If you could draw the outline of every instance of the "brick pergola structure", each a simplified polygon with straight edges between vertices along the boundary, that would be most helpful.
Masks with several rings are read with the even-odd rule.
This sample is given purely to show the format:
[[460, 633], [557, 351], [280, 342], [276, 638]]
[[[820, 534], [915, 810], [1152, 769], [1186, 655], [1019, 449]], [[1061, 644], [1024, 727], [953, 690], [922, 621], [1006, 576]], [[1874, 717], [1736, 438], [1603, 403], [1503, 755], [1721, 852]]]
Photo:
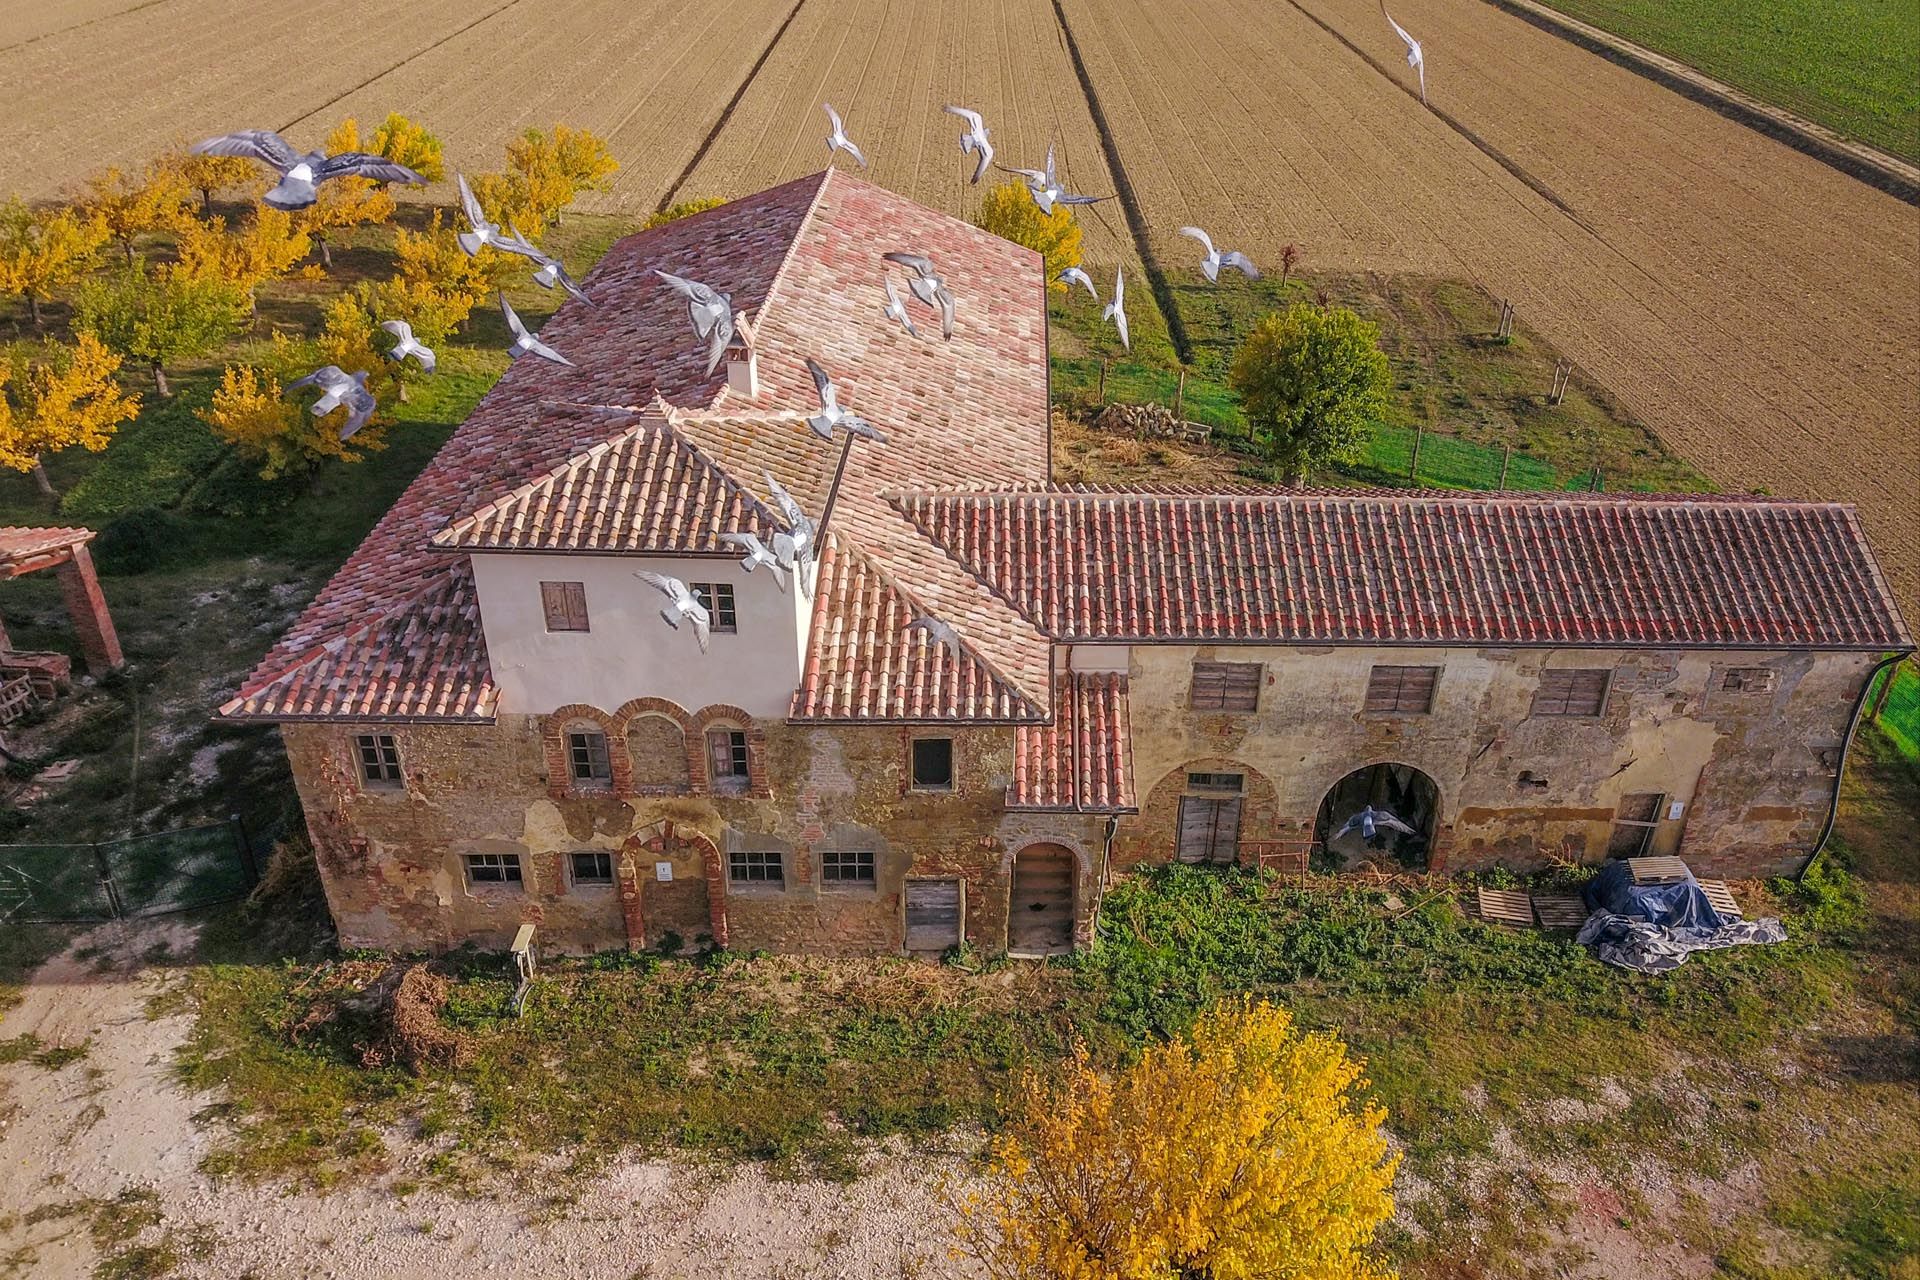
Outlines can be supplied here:
[[[123, 653], [86, 544], [96, 536], [93, 530], [76, 527], [22, 527], [0, 526], [0, 580], [8, 580], [46, 569], [57, 570], [62, 596], [74, 627], [88, 668], [96, 673], [124, 665]], [[0, 621], [0, 654], [12, 650], [3, 625]]]

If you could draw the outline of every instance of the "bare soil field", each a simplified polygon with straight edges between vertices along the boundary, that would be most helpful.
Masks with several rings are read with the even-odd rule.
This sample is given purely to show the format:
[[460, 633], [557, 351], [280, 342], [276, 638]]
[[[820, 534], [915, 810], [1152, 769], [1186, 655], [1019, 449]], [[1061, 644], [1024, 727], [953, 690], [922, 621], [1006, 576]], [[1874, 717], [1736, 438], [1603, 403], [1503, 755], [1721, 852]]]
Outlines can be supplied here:
[[1911, 611], [1920, 591], [1920, 355], [1920, 212], [1491, 7], [1408, 0], [1395, 16], [1426, 43], [1430, 100], [1456, 123], [1420, 106], [1395, 39], [1369, 0], [1306, 0], [1275, 6], [1243, 0], [1065, 0], [1064, 7], [1151, 225], [1156, 255], [1177, 268], [1190, 253], [1174, 230], [1189, 220], [1209, 226], [1218, 241], [1270, 256], [1292, 239], [1315, 265], [1427, 271], [1472, 280], [1513, 303], [1546, 336], [1722, 486], [1859, 502], [1888, 572]]
[[47, 0], [47, 3], [11, 5], [0, 16], [0, 53], [16, 46], [121, 14], [133, 9], [166, 2], [163, 0]]

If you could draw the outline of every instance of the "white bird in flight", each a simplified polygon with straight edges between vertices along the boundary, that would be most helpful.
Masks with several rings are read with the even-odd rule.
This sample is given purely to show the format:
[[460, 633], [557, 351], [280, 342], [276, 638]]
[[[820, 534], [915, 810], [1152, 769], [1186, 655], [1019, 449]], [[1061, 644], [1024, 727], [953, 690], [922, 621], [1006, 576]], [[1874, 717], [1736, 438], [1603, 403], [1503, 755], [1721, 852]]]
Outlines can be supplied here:
[[1113, 320], [1124, 348], [1130, 351], [1127, 317], [1124, 307], [1124, 278], [1121, 268], [1117, 267], [1114, 289], [1110, 299], [1103, 309], [1101, 318]]
[[1421, 43], [1415, 39], [1390, 16], [1382, 2], [1381, 12], [1407, 49], [1407, 64], [1418, 71], [1421, 103], [1426, 104], [1424, 77], [1424, 57]]
[[499, 304], [512, 337], [509, 349], [510, 356], [516, 360], [526, 354], [532, 354], [552, 362], [572, 367], [574, 363], [527, 331], [517, 314], [502, 294], [499, 298]]
[[1097, 197], [1066, 193], [1057, 177], [1053, 145], [1049, 145], [1044, 171], [1013, 168], [998, 165], [1002, 170], [1022, 177], [1027, 184], [1031, 197], [1044, 214], [1051, 215], [1056, 204], [1073, 206], [1093, 204], [1112, 196]]
[[395, 345], [385, 353], [386, 357], [396, 363], [400, 363], [410, 356], [414, 358], [423, 372], [432, 373], [436, 366], [436, 356], [432, 350], [417, 340], [409, 323], [405, 320], [394, 319], [381, 322], [381, 328], [397, 339]]
[[509, 224], [507, 235], [495, 237], [494, 247], [527, 258], [537, 266], [531, 280], [541, 287], [550, 290], [559, 286], [572, 296], [594, 305], [592, 300], [565, 269], [560, 261], [547, 255]]
[[839, 405], [837, 390], [826, 371], [812, 358], [808, 356], [806, 363], [815, 383], [821, 407], [820, 412], [806, 419], [808, 426], [821, 438], [831, 440], [835, 429], [878, 443], [886, 443], [885, 437], [867, 421]]
[[328, 156], [319, 150], [299, 155], [277, 132], [270, 130], [245, 130], [204, 140], [190, 147], [193, 154], [253, 159], [271, 166], [280, 176], [278, 183], [261, 197], [265, 204], [287, 212], [310, 207], [317, 201], [317, 186], [327, 180], [352, 176], [383, 183], [398, 182], [426, 186], [426, 179], [410, 168], [377, 155], [354, 151]]
[[832, 127], [832, 131], [826, 140], [831, 160], [832, 152], [843, 151], [849, 154], [863, 170], [869, 165], [862, 151], [847, 137], [841, 116], [831, 104], [823, 103], [823, 108], [829, 117]]
[[786, 570], [777, 556], [752, 532], [727, 532], [718, 535], [721, 542], [741, 548], [745, 553], [741, 563], [746, 572], [752, 572], [760, 565], [768, 568], [782, 592], [786, 590]]
[[909, 280], [909, 287], [915, 297], [925, 304], [938, 309], [941, 313], [943, 338], [950, 340], [954, 326], [955, 296], [939, 275], [932, 261], [923, 255], [900, 252], [889, 252], [882, 255], [885, 259], [904, 267], [913, 273]]
[[1097, 290], [1090, 276], [1081, 267], [1075, 266], [1061, 271], [1055, 279], [1065, 285], [1080, 284], [1097, 302], [1098, 298]]
[[1207, 233], [1199, 227], [1185, 226], [1179, 229], [1179, 234], [1199, 241], [1206, 251], [1201, 263], [1201, 270], [1209, 282], [1217, 282], [1219, 272], [1224, 267], [1237, 269], [1250, 280], [1260, 278], [1260, 272], [1252, 261], [1245, 255], [1237, 251], [1223, 252], [1217, 250]]
[[463, 174], [456, 173], [456, 182], [463, 214], [470, 230], [456, 234], [462, 249], [470, 256], [476, 255], [482, 246], [500, 248], [505, 240], [498, 226], [487, 219], [484, 211]]
[[635, 570], [634, 576], [654, 587], [667, 597], [670, 603], [660, 611], [660, 616], [673, 629], [678, 630], [682, 619], [689, 620], [702, 653], [708, 652], [711, 619], [708, 609], [696, 598], [684, 582], [676, 578], [643, 570]]
[[884, 277], [883, 281], [887, 298], [887, 302], [883, 309], [883, 315], [897, 322], [912, 336], [918, 338], [918, 332], [909, 315], [891, 277]]
[[811, 586], [807, 568], [814, 556], [817, 533], [816, 526], [789, 492], [768, 471], [763, 473], [770, 492], [788, 523], [788, 530], [774, 534], [772, 549], [778, 562], [794, 572], [803, 597], [811, 596]]
[[702, 283], [655, 269], [654, 273], [687, 300], [688, 311], [696, 336], [708, 340], [706, 373], [712, 374], [734, 335], [736, 326], [730, 294], [719, 292]]
[[962, 153], [975, 155], [978, 159], [970, 183], [977, 184], [992, 161], [994, 150], [988, 138], [988, 131], [979, 112], [959, 106], [947, 105], [942, 110], [961, 119], [968, 125], [968, 131], [960, 135], [959, 144]]
[[1385, 828], [1411, 835], [1419, 834], [1413, 828], [1388, 811], [1368, 805], [1354, 814], [1330, 837], [1329, 841], [1338, 839], [1356, 830], [1360, 831], [1364, 840], [1371, 842], [1379, 828]]
[[959, 634], [950, 624], [929, 614], [922, 613], [915, 616], [903, 630], [919, 630], [926, 633], [930, 641], [946, 649], [956, 662], [963, 661], [964, 653]]
[[344, 442], [366, 425], [377, 406], [375, 399], [366, 387], [367, 373], [358, 372], [350, 376], [336, 365], [326, 365], [286, 386], [283, 396], [308, 387], [318, 388], [322, 393], [310, 406], [311, 415], [321, 417], [344, 405], [348, 408], [348, 415], [338, 437]]

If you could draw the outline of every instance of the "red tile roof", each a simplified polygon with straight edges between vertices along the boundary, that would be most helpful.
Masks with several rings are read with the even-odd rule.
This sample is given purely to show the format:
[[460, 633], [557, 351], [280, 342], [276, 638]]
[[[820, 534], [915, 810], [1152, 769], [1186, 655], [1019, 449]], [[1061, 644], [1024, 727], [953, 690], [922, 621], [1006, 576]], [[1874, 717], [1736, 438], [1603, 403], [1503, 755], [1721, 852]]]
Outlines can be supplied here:
[[34, 527], [0, 526], [0, 563], [18, 562], [54, 551], [62, 551], [76, 544], [90, 541], [96, 535], [93, 530], [82, 527]]
[[917, 526], [1056, 641], [1098, 640], [1877, 649], [1905, 648], [1911, 642], [1850, 506], [1739, 498], [1433, 493], [1174, 495], [1054, 490], [992, 493], [906, 493], [894, 502]]
[[1009, 810], [1093, 812], [1132, 812], [1138, 809], [1133, 795], [1127, 676], [1116, 673], [1078, 673], [1054, 678], [1054, 718], [1051, 724], [1019, 727], [1015, 732], [1014, 780], [1005, 801]]

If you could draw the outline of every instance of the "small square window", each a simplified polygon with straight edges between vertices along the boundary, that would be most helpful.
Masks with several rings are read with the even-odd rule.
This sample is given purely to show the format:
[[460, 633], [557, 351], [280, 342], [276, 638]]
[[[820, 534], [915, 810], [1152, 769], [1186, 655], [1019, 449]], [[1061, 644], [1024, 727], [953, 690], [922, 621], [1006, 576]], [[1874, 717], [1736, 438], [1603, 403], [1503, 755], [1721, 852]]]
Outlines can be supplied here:
[[730, 792], [745, 791], [750, 785], [750, 755], [747, 736], [743, 730], [718, 727], [706, 731], [712, 787], [717, 791]]
[[783, 856], [779, 851], [738, 850], [728, 853], [729, 881], [736, 884], [763, 884], [778, 887], [784, 886]]
[[872, 850], [845, 851], [829, 850], [820, 852], [821, 881], [827, 884], [871, 885], [875, 883], [875, 856]]
[[562, 632], [569, 631], [586, 632], [589, 628], [583, 582], [552, 582], [542, 581], [540, 585], [546, 628], [549, 632]]
[[1191, 706], [1194, 711], [1252, 712], [1257, 710], [1262, 668], [1259, 664], [1237, 663], [1195, 662], [1192, 669]]
[[403, 786], [403, 775], [395, 736], [391, 734], [358, 734], [356, 741], [357, 752], [363, 784], [371, 788], [389, 789]]
[[1775, 673], [1773, 669], [1764, 667], [1729, 668], [1722, 674], [1721, 689], [1725, 691], [1752, 692], [1770, 692], [1774, 687]]
[[1385, 714], [1423, 715], [1431, 712], [1434, 690], [1439, 672], [1439, 667], [1378, 665], [1371, 669], [1363, 708], [1367, 713]]
[[952, 790], [954, 774], [952, 738], [919, 738], [911, 743], [911, 787], [917, 790]]
[[613, 868], [612, 855], [605, 851], [575, 851], [570, 854], [572, 878], [574, 885], [609, 885], [613, 883]]
[[605, 734], [598, 730], [572, 730], [567, 734], [571, 778], [577, 783], [589, 785], [607, 785], [611, 779], [610, 762]]
[[725, 583], [696, 583], [689, 583], [689, 589], [696, 599], [710, 612], [710, 631], [724, 633], [735, 633], [737, 629], [737, 617], [733, 585]]
[[522, 883], [522, 872], [519, 854], [508, 854], [475, 853], [464, 856], [469, 884], [510, 884], [517, 885]]

